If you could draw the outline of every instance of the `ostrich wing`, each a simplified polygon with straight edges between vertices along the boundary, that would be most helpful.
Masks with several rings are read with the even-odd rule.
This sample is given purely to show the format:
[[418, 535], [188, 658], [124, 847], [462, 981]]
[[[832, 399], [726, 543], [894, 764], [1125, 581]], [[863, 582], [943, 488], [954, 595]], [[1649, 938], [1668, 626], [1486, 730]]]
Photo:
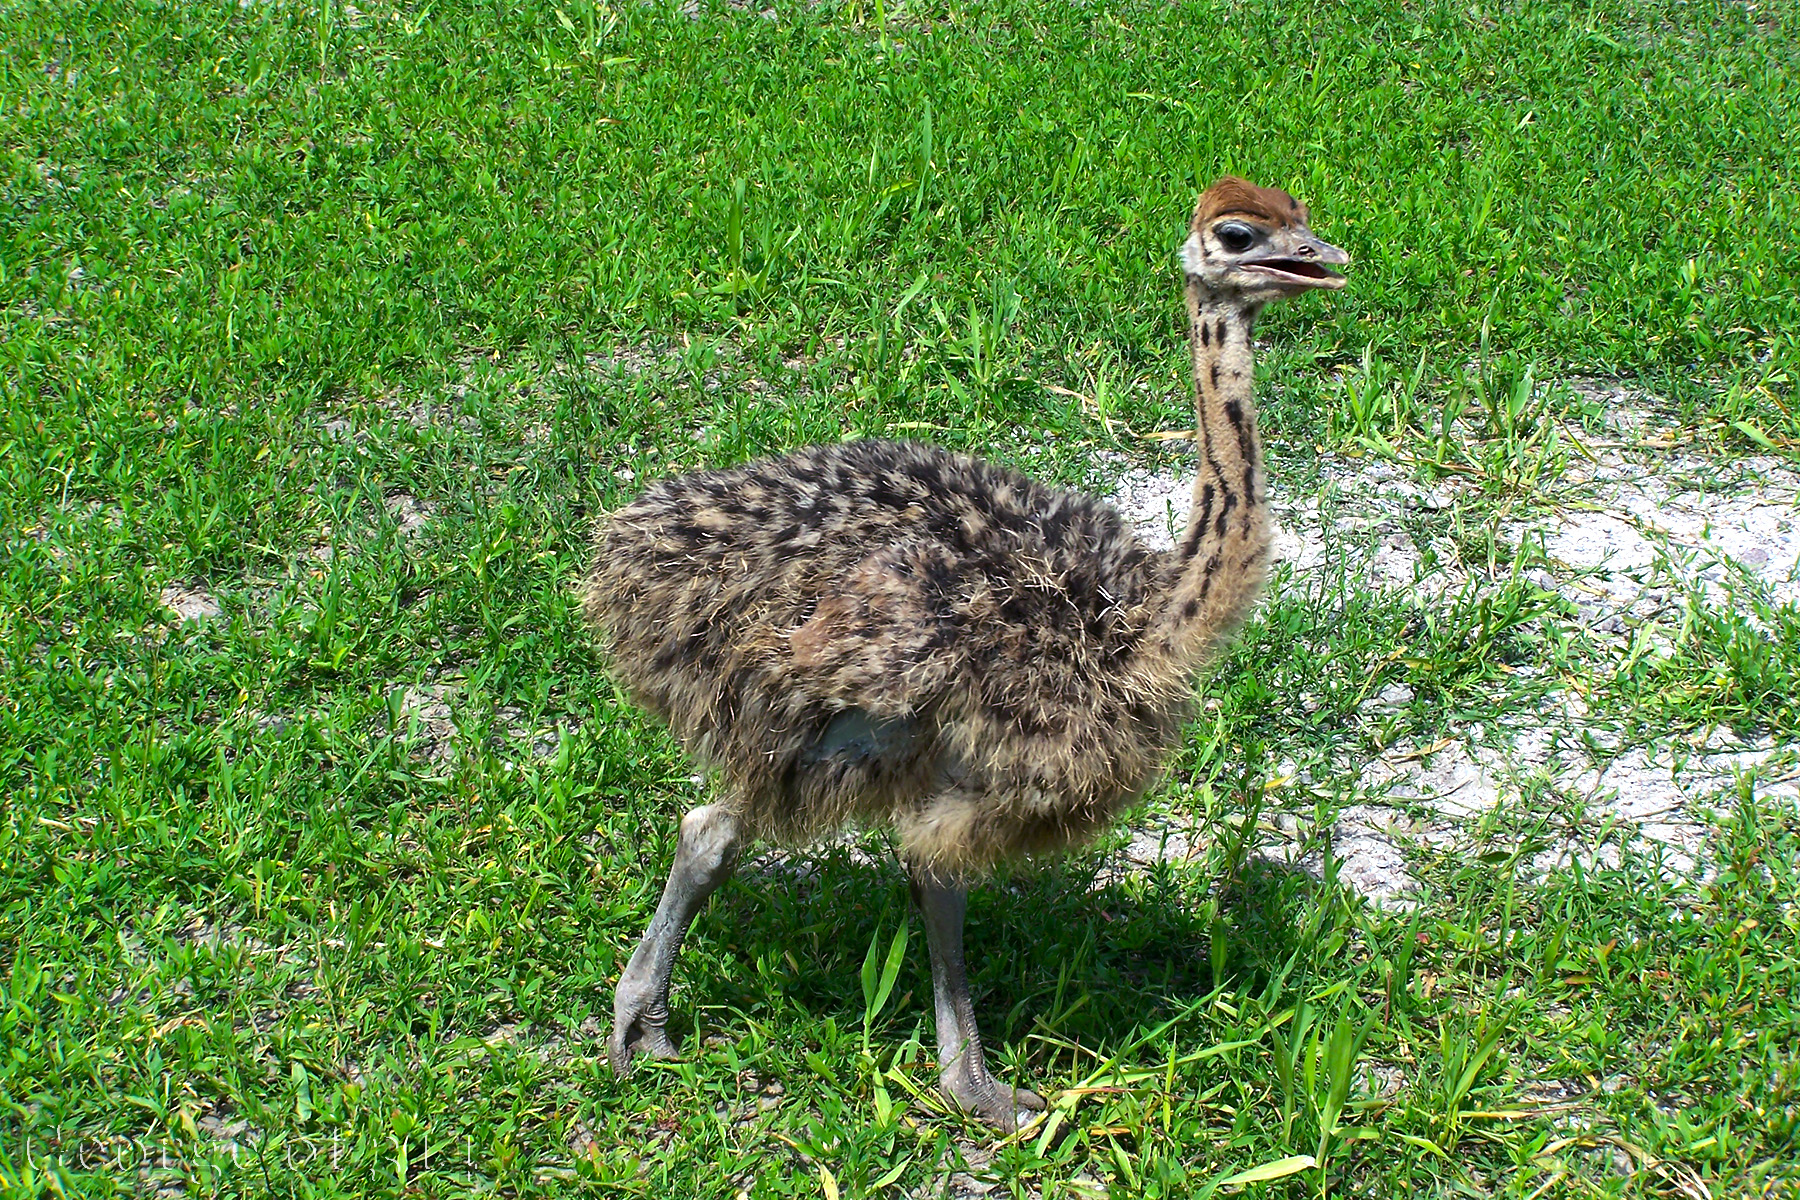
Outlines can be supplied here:
[[910, 541], [880, 548], [851, 569], [789, 637], [793, 667], [810, 689], [845, 707], [859, 709], [876, 719], [912, 717], [941, 693], [957, 670], [956, 622], [948, 594], [954, 574], [954, 557], [937, 542]]

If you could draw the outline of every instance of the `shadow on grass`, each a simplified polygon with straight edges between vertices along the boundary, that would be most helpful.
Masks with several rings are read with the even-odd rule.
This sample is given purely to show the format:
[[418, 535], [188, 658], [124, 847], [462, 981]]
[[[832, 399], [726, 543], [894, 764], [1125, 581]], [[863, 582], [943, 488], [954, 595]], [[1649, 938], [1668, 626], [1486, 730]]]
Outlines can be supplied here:
[[[1261, 860], [1246, 864], [1222, 895], [1219, 920], [1211, 916], [1214, 878], [1203, 863], [1122, 872], [1118, 858], [1091, 853], [1012, 870], [972, 889], [964, 941], [979, 1020], [991, 1047], [1003, 1047], [1033, 1033], [1103, 1051], [1184, 1010], [1221, 986], [1232, 992], [1260, 991], [1273, 975], [1307, 974], [1314, 965], [1303, 951], [1305, 915], [1319, 902], [1319, 882], [1301, 871]], [[815, 854], [764, 853], [751, 859], [697, 922], [675, 976], [687, 994], [687, 1010], [718, 1012], [719, 1027], [703, 1031], [736, 1037], [731, 1021], [790, 1022], [801, 1013], [843, 1029], [859, 1028], [865, 1011], [859, 972], [872, 945], [885, 953], [900, 919], [908, 921], [909, 939], [896, 997], [876, 1027], [877, 1040], [903, 1039], [912, 1025], [927, 1047], [932, 1043], [930, 978], [922, 925], [909, 902], [904, 874], [889, 853], [837, 846]], [[692, 1020], [678, 1011], [671, 1022], [686, 1047], [693, 1033]], [[1227, 940], [1216, 978], [1212, 949], [1215, 932]]]

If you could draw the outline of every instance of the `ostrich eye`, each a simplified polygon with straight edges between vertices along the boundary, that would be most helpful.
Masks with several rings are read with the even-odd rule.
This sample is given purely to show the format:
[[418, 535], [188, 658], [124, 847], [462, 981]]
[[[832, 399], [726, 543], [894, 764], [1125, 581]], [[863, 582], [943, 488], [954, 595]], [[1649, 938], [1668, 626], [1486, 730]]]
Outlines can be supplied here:
[[1249, 249], [1257, 239], [1257, 232], [1248, 225], [1237, 222], [1230, 222], [1215, 228], [1215, 235], [1226, 250], [1235, 253]]

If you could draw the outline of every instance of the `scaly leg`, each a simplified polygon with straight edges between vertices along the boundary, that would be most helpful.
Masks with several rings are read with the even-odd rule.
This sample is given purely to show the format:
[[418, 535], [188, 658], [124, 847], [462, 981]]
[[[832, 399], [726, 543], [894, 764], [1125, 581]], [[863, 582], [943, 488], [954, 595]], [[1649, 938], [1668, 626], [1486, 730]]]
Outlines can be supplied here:
[[926, 923], [933, 980], [941, 1091], [955, 1106], [979, 1116], [1005, 1133], [1014, 1132], [1047, 1106], [1035, 1092], [1002, 1084], [988, 1071], [969, 993], [963, 947], [963, 928], [967, 904], [966, 889], [909, 868], [912, 895]]
[[677, 1052], [666, 1031], [670, 974], [683, 939], [696, 913], [733, 871], [742, 839], [737, 820], [720, 804], [695, 807], [682, 820], [675, 859], [657, 909], [620, 978], [615, 997], [613, 1028], [609, 1040], [609, 1060], [616, 1073], [628, 1075], [634, 1053], [661, 1059], [673, 1058]]

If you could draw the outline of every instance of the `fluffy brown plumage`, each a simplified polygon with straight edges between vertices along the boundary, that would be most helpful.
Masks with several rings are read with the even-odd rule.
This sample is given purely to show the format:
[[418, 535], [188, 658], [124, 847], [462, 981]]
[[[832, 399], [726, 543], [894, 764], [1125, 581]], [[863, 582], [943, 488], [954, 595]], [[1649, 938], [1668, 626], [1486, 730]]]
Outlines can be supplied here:
[[668, 721], [679, 740], [720, 775], [751, 836], [802, 842], [852, 819], [893, 825], [910, 861], [959, 874], [1090, 835], [1152, 780], [1182, 718], [1182, 672], [1145, 649], [1145, 638], [1173, 583], [1173, 557], [1145, 548], [1110, 506], [1082, 495], [1044, 486], [1016, 472], [919, 443], [870, 441], [810, 449], [741, 467], [665, 480], [607, 522], [587, 596], [587, 616], [611, 633], [615, 668], [639, 702]]

